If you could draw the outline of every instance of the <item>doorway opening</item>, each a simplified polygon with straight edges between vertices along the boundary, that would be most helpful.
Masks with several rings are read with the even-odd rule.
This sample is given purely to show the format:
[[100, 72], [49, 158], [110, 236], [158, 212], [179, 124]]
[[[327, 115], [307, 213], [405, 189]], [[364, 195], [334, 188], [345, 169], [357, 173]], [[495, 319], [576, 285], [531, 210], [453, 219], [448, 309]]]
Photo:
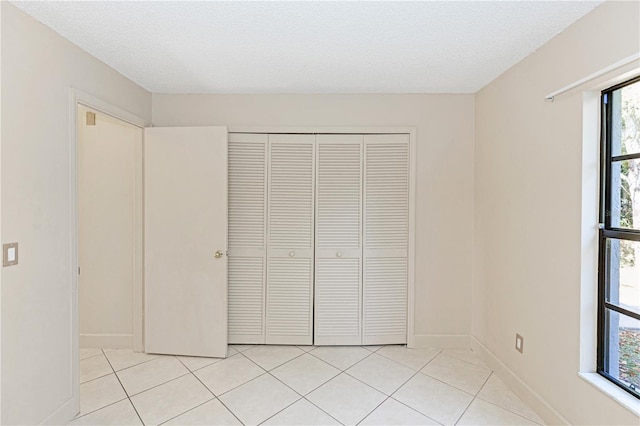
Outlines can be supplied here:
[[[88, 358], [99, 348], [125, 348], [142, 351], [142, 313], [139, 308], [138, 293], [143, 278], [142, 219], [142, 167], [143, 129], [139, 127], [79, 103], [76, 116], [77, 154], [78, 274], [78, 321], [80, 356], [81, 361]], [[86, 381], [101, 373], [99, 368], [84, 368], [80, 367], [80, 383]]]

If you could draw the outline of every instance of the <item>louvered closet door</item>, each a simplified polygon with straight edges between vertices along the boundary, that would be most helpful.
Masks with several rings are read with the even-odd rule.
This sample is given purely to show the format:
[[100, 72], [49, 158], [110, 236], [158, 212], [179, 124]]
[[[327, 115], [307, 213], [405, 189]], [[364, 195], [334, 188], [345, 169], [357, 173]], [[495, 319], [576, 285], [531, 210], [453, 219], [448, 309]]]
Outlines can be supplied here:
[[365, 139], [364, 222], [363, 333], [363, 344], [401, 344], [407, 342], [407, 316], [409, 197], [409, 135], [366, 135]]
[[266, 344], [312, 344], [313, 273], [314, 223], [314, 147], [315, 135], [269, 135], [268, 239], [267, 265]]
[[363, 135], [318, 135], [316, 149], [316, 248], [314, 345], [361, 345], [361, 259], [362, 255], [361, 236], [361, 199]]
[[229, 138], [229, 306], [229, 343], [242, 344], [265, 344], [265, 326], [264, 321], [266, 261], [266, 210], [267, 134], [239, 134], [230, 133]]

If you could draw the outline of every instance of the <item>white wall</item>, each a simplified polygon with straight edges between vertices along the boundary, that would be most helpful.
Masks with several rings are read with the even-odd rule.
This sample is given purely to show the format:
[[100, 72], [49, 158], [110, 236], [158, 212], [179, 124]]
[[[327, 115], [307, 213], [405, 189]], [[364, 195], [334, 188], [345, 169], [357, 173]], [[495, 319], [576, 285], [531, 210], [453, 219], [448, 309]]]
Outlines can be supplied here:
[[[416, 344], [442, 343], [444, 339], [425, 336], [466, 336], [470, 333], [471, 286], [471, 239], [473, 223], [473, 159], [474, 101], [473, 95], [439, 95], [435, 94], [415, 95], [386, 94], [296, 95], [175, 95], [153, 94], [153, 121], [156, 126], [198, 125], [315, 126], [415, 126], [417, 130], [416, 268], [416, 287], [415, 332], [418, 337]], [[466, 337], [451, 339], [447, 337], [448, 342], [467, 342]]]
[[[472, 335], [572, 424], [638, 424], [639, 419], [578, 377], [580, 368], [581, 270], [581, 254], [594, 253], [581, 245], [583, 146], [583, 88], [558, 97], [553, 104], [544, 100], [546, 94], [640, 51], [640, 11], [638, 2], [606, 2], [484, 88], [476, 94], [475, 211], [475, 231]], [[525, 350], [523, 356], [514, 350], [516, 331], [525, 337]], [[592, 338], [583, 349], [583, 359], [593, 358]], [[594, 217], [597, 206], [590, 203], [586, 217]], [[591, 238], [584, 241], [595, 244], [595, 226], [590, 226]], [[593, 315], [594, 310], [586, 306], [584, 318]], [[583, 165], [597, 171], [597, 161]], [[585, 146], [584, 152], [594, 152], [593, 146]], [[598, 143], [596, 134], [589, 143]], [[592, 279], [586, 286], [596, 286]]]
[[2, 13], [2, 108], [1, 221], [3, 242], [17, 241], [20, 245], [20, 265], [2, 269], [1, 320], [2, 424], [39, 423], [70, 398], [72, 388], [71, 361], [71, 279], [72, 275], [70, 253], [70, 208], [72, 197], [70, 192], [69, 107], [69, 87], [75, 87], [149, 120], [151, 116], [151, 97], [149, 93], [8, 3], [1, 1]]

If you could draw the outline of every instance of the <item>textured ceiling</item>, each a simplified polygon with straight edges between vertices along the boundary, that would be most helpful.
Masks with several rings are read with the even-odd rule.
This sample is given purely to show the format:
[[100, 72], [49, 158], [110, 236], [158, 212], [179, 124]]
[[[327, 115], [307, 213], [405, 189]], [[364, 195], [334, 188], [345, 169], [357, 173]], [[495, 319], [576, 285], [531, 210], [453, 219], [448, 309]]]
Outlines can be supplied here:
[[71, 41], [152, 92], [159, 93], [473, 93], [594, 8], [602, 1], [325, 2], [145, 2], [141, 1], [45, 2], [13, 1], [17, 6]]

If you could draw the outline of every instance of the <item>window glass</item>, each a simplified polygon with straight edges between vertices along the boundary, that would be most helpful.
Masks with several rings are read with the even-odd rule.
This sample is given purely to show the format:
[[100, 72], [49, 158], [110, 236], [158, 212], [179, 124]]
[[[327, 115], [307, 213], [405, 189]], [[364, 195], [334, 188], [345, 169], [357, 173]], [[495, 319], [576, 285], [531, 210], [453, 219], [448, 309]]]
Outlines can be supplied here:
[[640, 80], [638, 82], [625, 86], [612, 92], [611, 97], [607, 102], [612, 102], [612, 131], [611, 135], [612, 143], [612, 156], [616, 156], [640, 153]]
[[640, 392], [640, 321], [619, 313], [615, 311], [607, 309], [606, 314], [606, 320], [608, 332], [605, 337], [605, 341], [606, 353], [605, 372], [613, 378], [618, 380], [639, 396]]
[[614, 161], [611, 165], [611, 213], [611, 226], [617, 228], [627, 228], [640, 230], [640, 159], [635, 159], [620, 161]]
[[608, 247], [607, 254], [608, 259], [607, 266], [608, 277], [607, 288], [605, 297], [608, 302], [626, 309], [640, 314], [640, 241], [609, 239], [607, 242]]

